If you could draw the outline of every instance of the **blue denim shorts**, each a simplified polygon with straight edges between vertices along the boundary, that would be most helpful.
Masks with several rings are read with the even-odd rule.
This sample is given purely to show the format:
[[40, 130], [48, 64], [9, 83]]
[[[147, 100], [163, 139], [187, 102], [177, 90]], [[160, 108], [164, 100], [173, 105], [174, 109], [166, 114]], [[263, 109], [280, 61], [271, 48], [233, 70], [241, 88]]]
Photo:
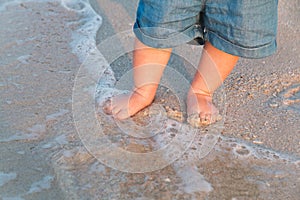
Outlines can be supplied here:
[[161, 0], [140, 0], [138, 5], [136, 21], [134, 25], [134, 33], [139, 40], [148, 46], [156, 48], [169, 48], [201, 39], [208, 41], [214, 46], [219, 49], [230, 54], [248, 58], [259, 58], [268, 56], [276, 52], [277, 14], [278, 0]]

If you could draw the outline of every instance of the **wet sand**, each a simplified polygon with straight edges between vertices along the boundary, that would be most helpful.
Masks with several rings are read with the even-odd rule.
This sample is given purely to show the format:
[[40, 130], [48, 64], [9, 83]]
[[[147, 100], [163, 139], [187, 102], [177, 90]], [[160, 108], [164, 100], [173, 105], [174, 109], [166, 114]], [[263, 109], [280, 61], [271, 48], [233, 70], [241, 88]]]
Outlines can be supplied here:
[[[196, 137], [195, 142], [183, 156], [171, 165], [158, 171], [136, 174], [121, 172], [103, 165], [88, 152], [82, 142], [74, 125], [72, 109], [72, 94], [76, 76], [84, 59], [84, 47], [76, 46], [86, 33], [78, 31], [87, 22], [81, 19], [88, 19], [88, 14], [80, 12], [84, 4], [69, 4], [68, 10], [58, 2], [34, 2], [16, 1], [5, 6], [5, 0], [0, 2], [0, 41], [1, 49], [0, 100], [1, 104], [0, 117], [0, 199], [187, 199], [298, 199], [300, 192], [300, 127], [300, 74], [299, 47], [300, 43], [298, 1], [280, 2], [280, 10], [278, 36], [278, 50], [276, 54], [268, 58], [256, 60], [241, 59], [233, 72], [224, 84], [226, 95], [226, 118], [217, 143], [209, 154], [203, 158], [199, 159], [199, 151], [203, 145], [204, 138], [203, 134]], [[135, 13], [136, 1], [129, 2], [102, 0], [90, 0], [93, 7], [102, 18], [102, 24], [96, 36], [96, 42], [100, 44], [112, 35], [131, 29]], [[129, 53], [110, 64], [118, 81], [130, 68], [132, 60]], [[113, 121], [100, 116], [100, 121], [104, 122], [103, 129], [107, 135], [119, 135], [118, 128]], [[144, 152], [152, 150], [139, 145], [131, 145], [130, 141], [126, 144], [127, 150]], [[174, 56], [171, 61], [173, 67], [180, 71], [185, 64], [180, 58]], [[167, 101], [170, 96], [157, 95], [157, 103], [164, 97]], [[179, 132], [176, 128], [170, 129], [171, 135], [166, 139]]]

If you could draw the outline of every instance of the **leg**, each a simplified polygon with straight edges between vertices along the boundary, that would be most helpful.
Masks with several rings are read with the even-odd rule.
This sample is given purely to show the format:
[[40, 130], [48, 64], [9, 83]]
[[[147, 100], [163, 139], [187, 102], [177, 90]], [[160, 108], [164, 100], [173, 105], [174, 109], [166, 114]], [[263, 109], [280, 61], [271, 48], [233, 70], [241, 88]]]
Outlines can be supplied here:
[[133, 66], [134, 80], [135, 86], [133, 90], [130, 94], [124, 95], [120, 95], [112, 98], [110, 109], [107, 109], [113, 114], [115, 118], [122, 120], [128, 118], [144, 108], [151, 104], [153, 100], [164, 69], [168, 62], [171, 54], [172, 49], [157, 49], [146, 46], [138, 40], [136, 38], [135, 44], [135, 48], [133, 58]]
[[226, 53], [214, 47], [208, 42], [206, 42], [198, 68], [190, 88], [187, 99], [187, 111], [188, 115], [197, 114], [200, 119], [200, 124], [209, 124], [215, 122], [219, 114], [217, 108], [213, 105], [212, 101], [212, 97], [213, 93], [223, 82], [230, 73], [238, 61], [238, 57]]

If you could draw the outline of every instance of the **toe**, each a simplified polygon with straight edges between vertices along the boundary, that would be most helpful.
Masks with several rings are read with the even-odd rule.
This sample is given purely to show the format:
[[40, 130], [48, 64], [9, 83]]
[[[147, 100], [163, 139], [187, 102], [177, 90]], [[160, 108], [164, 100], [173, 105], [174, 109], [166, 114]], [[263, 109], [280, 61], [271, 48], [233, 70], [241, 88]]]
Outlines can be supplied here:
[[200, 122], [202, 126], [205, 126], [210, 124], [210, 122], [205, 118], [201, 119], [200, 118]]
[[206, 117], [206, 114], [204, 112], [200, 112], [199, 114], [200, 122], [204, 122]]
[[212, 122], [212, 115], [210, 114], [206, 114], [205, 116], [205, 120], [207, 124], [213, 123]]
[[114, 117], [118, 116], [118, 114], [121, 110], [121, 108], [120, 107], [116, 105], [112, 105], [112, 114]]
[[212, 115], [210, 121], [210, 123], [214, 123], [218, 120], [217, 119], [216, 115]]
[[204, 112], [200, 112], [199, 116], [201, 124], [202, 123], [206, 123], [207, 121], [207, 114]]
[[112, 115], [112, 109], [113, 111], [111, 99], [109, 99], [105, 101], [102, 107], [103, 111], [105, 114]]
[[122, 120], [126, 119], [130, 117], [129, 113], [127, 109], [121, 109], [115, 116], [115, 118], [119, 119], [117, 120]]

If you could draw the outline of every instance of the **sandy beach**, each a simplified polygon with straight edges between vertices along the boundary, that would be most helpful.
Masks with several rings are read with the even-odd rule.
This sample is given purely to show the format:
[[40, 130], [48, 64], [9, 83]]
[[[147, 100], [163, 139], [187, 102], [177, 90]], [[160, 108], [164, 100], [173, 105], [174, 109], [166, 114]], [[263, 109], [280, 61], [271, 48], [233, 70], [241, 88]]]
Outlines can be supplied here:
[[[124, 133], [129, 126], [112, 120], [110, 116], [105, 116], [97, 110], [97, 102], [105, 99], [107, 94], [119, 92], [130, 85], [129, 73], [132, 63], [131, 31], [135, 16], [137, 1], [105, 0], [52, 1], [32, 0], [0, 0], [0, 132], [0, 200], [43, 199], [163, 199], [231, 199], [283, 199], [298, 200], [300, 195], [300, 48], [299, 0], [279, 1], [278, 48], [276, 54], [266, 58], [257, 60], [241, 59], [220, 90], [221, 98], [220, 102], [223, 119], [221, 126], [198, 129], [194, 129], [182, 121], [162, 117], [163, 121], [153, 121], [162, 125], [159, 134], [150, 139], [135, 139]], [[132, 163], [118, 163], [118, 158], [126, 160], [121, 154], [111, 154], [96, 142], [103, 140], [100, 136], [104, 136], [127, 152], [150, 154], [161, 149], [176, 138], [189, 146], [182, 152], [175, 148], [174, 152], [164, 155], [167, 161], [154, 163], [146, 158]], [[201, 51], [201, 47], [187, 46], [175, 50], [170, 62], [171, 70], [189, 81], [192, 76], [191, 63], [196, 62], [193, 54]], [[154, 103], [169, 109], [176, 114], [181, 107], [180, 101], [185, 92], [176, 94], [161, 86]], [[147, 120], [152, 120], [151, 113], [157, 111], [150, 108], [135, 117], [131, 123], [139, 124], [137, 134]], [[90, 120], [85, 116], [92, 117], [101, 129], [91, 129]], [[139, 173], [134, 173], [144, 163], [144, 167]], [[176, 82], [176, 76], [173, 81], [166, 78], [166, 82]], [[117, 53], [111, 51], [117, 48], [122, 49]], [[88, 112], [90, 107], [94, 111], [90, 116]], [[186, 49], [193, 52], [185, 56]], [[135, 133], [135, 129], [128, 129], [131, 134]], [[193, 141], [183, 141], [190, 136]], [[96, 86], [90, 89], [88, 82]], [[109, 156], [113, 157], [116, 161], [109, 161]]]

